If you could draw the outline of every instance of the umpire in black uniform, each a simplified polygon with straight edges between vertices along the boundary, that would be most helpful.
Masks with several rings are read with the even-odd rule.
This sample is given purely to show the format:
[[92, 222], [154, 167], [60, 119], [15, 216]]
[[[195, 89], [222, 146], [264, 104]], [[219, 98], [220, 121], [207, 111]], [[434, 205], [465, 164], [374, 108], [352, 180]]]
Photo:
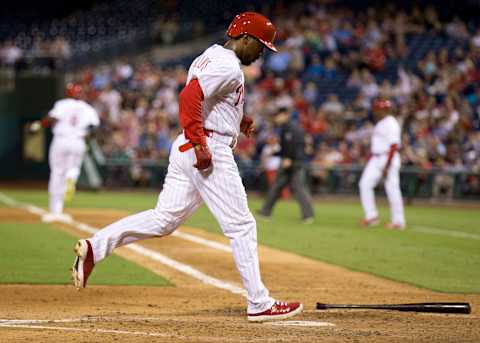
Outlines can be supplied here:
[[302, 218], [304, 223], [313, 223], [314, 215], [311, 199], [306, 182], [306, 165], [305, 142], [305, 135], [303, 130], [295, 123], [290, 120], [290, 113], [288, 109], [284, 108], [280, 108], [274, 116], [274, 122], [276, 126], [280, 128], [280, 151], [275, 154], [281, 157], [281, 164], [278, 171], [275, 182], [269, 191], [263, 207], [258, 213], [261, 217], [270, 217], [274, 206], [281, 194], [282, 189], [288, 184], [294, 196], [300, 205], [302, 213]]

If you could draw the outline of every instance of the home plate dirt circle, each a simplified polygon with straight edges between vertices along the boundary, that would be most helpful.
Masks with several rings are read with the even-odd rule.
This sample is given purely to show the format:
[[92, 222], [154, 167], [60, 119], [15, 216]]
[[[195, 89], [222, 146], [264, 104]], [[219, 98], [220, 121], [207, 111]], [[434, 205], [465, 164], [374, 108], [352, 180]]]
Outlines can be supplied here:
[[280, 321], [276, 322], [269, 322], [263, 323], [268, 325], [283, 326], [293, 326], [312, 327], [331, 327], [335, 326], [335, 324], [327, 322], [311, 321]]

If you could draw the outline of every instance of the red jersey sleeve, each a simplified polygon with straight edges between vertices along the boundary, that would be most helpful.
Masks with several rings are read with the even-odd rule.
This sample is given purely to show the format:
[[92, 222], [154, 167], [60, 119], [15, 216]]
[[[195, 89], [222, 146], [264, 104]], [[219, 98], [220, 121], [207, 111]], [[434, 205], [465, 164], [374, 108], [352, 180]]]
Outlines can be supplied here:
[[204, 99], [204, 94], [197, 79], [192, 79], [182, 90], [179, 95], [179, 110], [180, 124], [184, 131], [185, 137], [192, 143], [206, 145], [206, 140], [203, 126], [202, 109], [202, 102]]

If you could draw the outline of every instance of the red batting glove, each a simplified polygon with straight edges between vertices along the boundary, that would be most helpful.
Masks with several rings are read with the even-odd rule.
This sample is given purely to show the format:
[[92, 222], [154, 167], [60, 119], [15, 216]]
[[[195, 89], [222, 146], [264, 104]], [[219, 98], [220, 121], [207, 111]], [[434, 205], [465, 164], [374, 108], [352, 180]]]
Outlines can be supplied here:
[[209, 168], [211, 166], [212, 162], [212, 156], [208, 147], [208, 145], [204, 144], [198, 144], [194, 146], [194, 150], [196, 157], [197, 161], [194, 165], [194, 167], [200, 170], [204, 170]]
[[240, 130], [245, 136], [249, 137], [254, 133], [255, 129], [255, 124], [251, 118], [245, 115], [244, 115], [241, 122], [240, 126]]

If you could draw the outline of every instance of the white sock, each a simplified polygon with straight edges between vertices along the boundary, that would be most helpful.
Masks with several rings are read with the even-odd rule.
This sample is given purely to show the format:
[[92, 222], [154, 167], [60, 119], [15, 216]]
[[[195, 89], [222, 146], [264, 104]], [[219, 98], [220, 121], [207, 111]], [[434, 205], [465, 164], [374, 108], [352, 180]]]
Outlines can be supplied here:
[[56, 214], [60, 214], [63, 212], [64, 202], [64, 195], [62, 194], [50, 194], [49, 199], [49, 209], [51, 213]]

